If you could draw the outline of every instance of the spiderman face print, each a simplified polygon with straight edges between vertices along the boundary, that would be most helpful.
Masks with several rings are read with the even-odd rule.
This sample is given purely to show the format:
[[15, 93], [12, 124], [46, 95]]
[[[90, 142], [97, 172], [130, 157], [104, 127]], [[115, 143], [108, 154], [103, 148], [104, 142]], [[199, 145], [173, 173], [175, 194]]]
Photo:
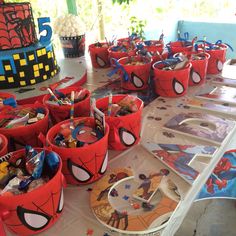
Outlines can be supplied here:
[[[96, 136], [87, 135], [92, 132], [88, 127], [93, 127], [95, 122], [93, 118], [89, 118], [79, 118], [75, 119], [75, 124], [77, 121], [81, 122], [85, 122], [83, 127], [77, 131], [75, 137], [82, 142], [86, 141], [84, 145], [80, 147], [72, 148], [65, 148], [59, 147], [55, 145], [51, 145], [53, 150], [61, 156], [63, 164], [62, 167], [62, 171], [64, 175], [67, 182], [68, 183], [76, 185], [88, 184], [93, 182], [102, 177], [105, 172], [107, 168], [108, 160], [108, 139], [109, 127], [107, 126], [105, 130], [105, 135], [98, 140]], [[47, 135], [48, 143], [52, 144], [51, 138], [48, 137], [54, 137], [55, 134], [58, 133], [58, 128], [60, 128], [62, 124], [67, 124], [68, 120], [57, 125], [50, 129]], [[88, 143], [88, 137], [91, 138]]]
[[96, 153], [91, 153], [91, 155], [82, 157], [86, 157], [82, 159], [80, 155], [80, 158], [75, 157], [75, 158], [71, 157], [67, 159], [67, 170], [67, 174], [65, 174], [66, 178], [70, 183], [75, 184], [84, 184], [93, 182], [100, 178], [105, 172], [107, 168], [108, 160], [108, 153], [107, 151], [104, 153], [100, 153], [102, 154]]
[[173, 70], [154, 70], [155, 75], [156, 93], [164, 97], [177, 97], [185, 95], [187, 91], [190, 74], [190, 72], [191, 64], [188, 64], [185, 69]]
[[124, 150], [138, 143], [140, 139], [141, 125], [141, 111], [136, 112], [138, 113], [134, 113], [130, 115], [118, 118], [114, 117], [111, 117], [107, 119], [107, 121], [110, 127], [109, 140], [109, 146], [111, 149], [120, 150]]

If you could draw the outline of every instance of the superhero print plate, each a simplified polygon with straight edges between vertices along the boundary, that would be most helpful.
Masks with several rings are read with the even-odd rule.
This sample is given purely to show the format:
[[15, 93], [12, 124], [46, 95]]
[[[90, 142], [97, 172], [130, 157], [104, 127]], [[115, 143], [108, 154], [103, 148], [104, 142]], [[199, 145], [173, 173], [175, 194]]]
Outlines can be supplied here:
[[[132, 173], [131, 169], [119, 168], [110, 171], [100, 180], [96, 183], [91, 193], [90, 202], [93, 213], [102, 224], [111, 229], [118, 232], [131, 235], [136, 234], [159, 232], [165, 227], [172, 213], [177, 206], [179, 199], [176, 193], [173, 189], [174, 183], [167, 177], [159, 173], [146, 173], [142, 174], [142, 182], [137, 181]], [[137, 193], [138, 188], [142, 196], [147, 195], [152, 187], [153, 182], [158, 174], [158, 181], [162, 176], [162, 179], [150, 201], [143, 201], [134, 197], [134, 193]], [[145, 174], [145, 180], [144, 182], [144, 176]]]

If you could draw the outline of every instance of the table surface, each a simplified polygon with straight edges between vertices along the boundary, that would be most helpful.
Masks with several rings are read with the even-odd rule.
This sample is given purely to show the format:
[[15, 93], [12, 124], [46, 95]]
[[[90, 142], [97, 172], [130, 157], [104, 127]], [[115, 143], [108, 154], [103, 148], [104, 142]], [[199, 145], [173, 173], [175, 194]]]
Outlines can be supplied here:
[[[109, 169], [121, 167], [134, 166], [144, 162], [150, 164], [154, 161], [158, 161], [151, 154], [144, 150], [142, 143], [149, 141], [157, 143], [189, 144], [212, 145], [212, 144], [182, 135], [177, 134], [171, 135], [166, 135], [162, 128], [163, 124], [174, 115], [183, 112], [195, 111], [203, 113], [197, 109], [188, 109], [184, 105], [187, 99], [192, 96], [198, 91], [210, 84], [210, 79], [204, 85], [196, 87], [189, 88], [186, 96], [178, 98], [157, 98], [144, 108], [142, 116], [142, 122], [141, 143], [127, 151], [121, 152], [109, 150]], [[90, 190], [94, 184], [84, 186], [67, 186], [64, 192], [65, 203], [63, 214], [53, 227], [44, 232], [37, 235], [44, 236], [60, 236], [65, 235], [72, 236], [76, 235], [83, 236], [87, 236], [87, 230], [93, 230], [92, 236], [102, 236], [106, 233], [109, 235], [122, 235], [112, 231], [99, 223], [91, 211], [89, 202]], [[172, 172], [169, 178], [179, 183], [178, 187], [181, 189], [181, 201], [169, 220], [167, 225], [161, 233], [162, 236], [173, 236], [181, 224], [195, 198], [217, 163], [225, 151], [233, 148], [236, 144], [236, 135], [234, 134], [225, 144], [219, 147], [217, 152], [207, 165], [205, 162], [205, 168], [201, 168], [203, 163], [195, 163], [195, 168], [199, 170], [200, 174], [192, 186], [181, 179], [179, 176]], [[108, 82], [107, 72], [111, 69], [93, 69], [88, 57], [87, 59], [87, 82], [82, 86], [92, 91]], [[7, 236], [12, 236], [12, 233], [7, 232]], [[215, 114], [208, 111], [204, 113]], [[232, 117], [225, 115], [226, 118], [232, 118]], [[161, 235], [157, 233], [152, 235]]]

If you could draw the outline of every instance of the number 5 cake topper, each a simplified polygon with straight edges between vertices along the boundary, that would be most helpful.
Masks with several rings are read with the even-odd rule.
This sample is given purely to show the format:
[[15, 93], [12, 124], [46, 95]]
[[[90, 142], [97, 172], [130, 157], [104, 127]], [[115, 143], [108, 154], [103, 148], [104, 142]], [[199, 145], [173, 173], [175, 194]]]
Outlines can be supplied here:
[[[40, 17], [42, 18], [38, 18], [38, 25], [40, 38], [39, 39], [40, 42], [43, 43], [50, 41], [52, 36], [52, 29], [50, 25], [50, 17]], [[46, 31], [46, 35], [45, 33]]]

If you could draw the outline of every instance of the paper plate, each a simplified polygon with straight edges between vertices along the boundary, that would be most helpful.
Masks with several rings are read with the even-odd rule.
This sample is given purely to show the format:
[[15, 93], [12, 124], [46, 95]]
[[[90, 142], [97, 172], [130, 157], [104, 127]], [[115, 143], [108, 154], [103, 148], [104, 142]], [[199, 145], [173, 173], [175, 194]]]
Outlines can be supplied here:
[[[138, 200], [133, 197], [133, 193], [140, 183], [135, 181], [132, 171], [129, 169], [121, 168], [119, 169], [112, 170], [94, 185], [90, 200], [92, 210], [97, 219], [105, 226], [117, 232], [125, 234], [144, 234], [162, 231], [172, 213], [175, 209], [178, 203], [174, 193], [171, 193], [172, 190], [168, 189], [162, 189], [162, 183], [160, 187], [147, 205], [152, 205], [151, 209], [147, 210], [147, 208], [142, 206], [143, 205], [142, 201]], [[165, 182], [167, 178], [163, 178]]]

